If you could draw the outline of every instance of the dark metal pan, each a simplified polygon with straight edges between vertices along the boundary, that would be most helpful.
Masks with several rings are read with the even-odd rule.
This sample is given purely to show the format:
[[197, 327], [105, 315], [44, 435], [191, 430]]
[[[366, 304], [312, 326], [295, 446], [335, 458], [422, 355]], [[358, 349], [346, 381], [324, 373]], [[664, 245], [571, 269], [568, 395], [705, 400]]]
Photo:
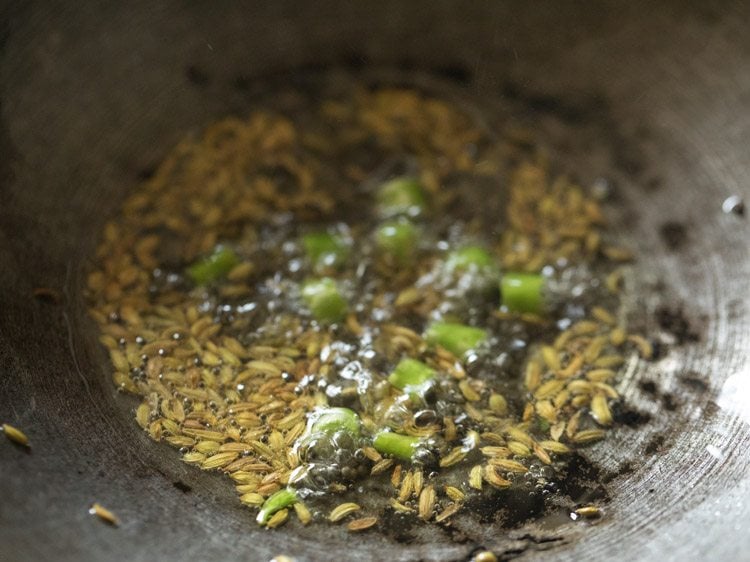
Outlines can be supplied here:
[[[723, 204], [729, 196], [750, 197], [750, 58], [749, 11], [743, 2], [580, 3], [344, 2], [321, 0], [315, 3], [45, 2], [7, 3], [0, 11], [0, 420], [25, 428], [34, 445], [29, 453], [0, 441], [0, 560], [264, 560], [281, 553], [305, 559], [462, 560], [483, 545], [505, 558], [553, 556], [560, 560], [592, 560], [615, 556], [639, 560], [746, 559], [750, 452], [750, 312], [750, 227], [740, 205]], [[228, 113], [248, 113], [263, 76], [293, 76], [331, 65], [347, 67], [354, 73], [380, 66], [433, 77], [469, 94], [519, 113], [588, 184], [598, 177], [610, 178], [616, 198], [609, 211], [615, 228], [638, 252], [633, 309], [643, 326], [662, 342], [659, 359], [628, 372], [621, 388], [629, 408], [610, 440], [586, 451], [579, 468], [609, 498], [604, 519], [597, 526], [488, 523], [465, 532], [389, 529], [352, 538], [341, 528], [289, 526], [275, 533], [256, 528], [221, 476], [202, 473], [181, 464], [173, 450], [150, 441], [133, 423], [131, 404], [117, 395], [80, 298], [83, 273], [100, 229], [126, 195], [180, 136]], [[115, 509], [123, 522], [118, 528], [103, 526], [86, 513], [93, 500]], [[36, 286], [59, 290], [60, 301], [32, 294]]]

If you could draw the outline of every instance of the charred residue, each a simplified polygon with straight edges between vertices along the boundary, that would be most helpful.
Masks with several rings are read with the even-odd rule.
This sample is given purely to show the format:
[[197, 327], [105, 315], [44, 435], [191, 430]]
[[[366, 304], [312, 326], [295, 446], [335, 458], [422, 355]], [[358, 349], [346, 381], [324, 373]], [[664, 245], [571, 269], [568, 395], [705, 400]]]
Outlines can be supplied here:
[[681, 307], [675, 307], [661, 306], [656, 310], [655, 315], [656, 320], [660, 328], [665, 331], [674, 336], [676, 343], [680, 345], [687, 343], [696, 342], [700, 340], [700, 336], [692, 327]]
[[671, 251], [677, 251], [683, 249], [688, 239], [688, 233], [687, 229], [683, 223], [676, 221], [667, 221], [660, 226], [659, 231], [660, 236], [667, 249]]

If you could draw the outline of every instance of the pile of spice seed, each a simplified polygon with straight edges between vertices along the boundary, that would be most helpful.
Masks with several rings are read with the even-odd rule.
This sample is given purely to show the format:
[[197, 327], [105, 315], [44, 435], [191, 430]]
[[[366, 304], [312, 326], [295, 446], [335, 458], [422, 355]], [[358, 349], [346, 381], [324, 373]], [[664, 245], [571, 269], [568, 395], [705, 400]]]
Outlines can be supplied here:
[[[387, 478], [394, 494], [360, 505], [349, 481], [324, 481], [330, 522], [347, 521], [351, 532], [371, 528], [384, 508], [442, 522], [459, 512], [470, 495], [546, 478], [543, 467], [558, 464], [573, 448], [601, 439], [612, 420], [610, 404], [619, 398], [613, 384], [627, 352], [634, 347], [646, 358], [651, 354], [648, 343], [619, 324], [620, 262], [631, 258], [626, 251], [602, 243], [603, 216], [597, 202], [564, 178], [551, 178], [545, 161], [537, 156], [513, 165], [523, 150], [486, 133], [455, 105], [411, 89], [370, 89], [353, 86], [347, 94], [301, 109], [309, 119], [274, 111], [256, 111], [248, 120], [226, 119], [178, 145], [152, 176], [125, 201], [121, 215], [107, 225], [87, 282], [91, 314], [101, 328], [100, 342], [108, 349], [119, 389], [143, 397], [135, 418], [151, 437], [178, 447], [185, 462], [226, 473], [236, 483], [241, 502], [260, 509], [260, 522], [272, 528], [284, 523], [292, 511], [304, 525], [314, 519], [308, 504], [322, 501], [319, 493], [287, 493], [308, 461], [300, 458], [300, 442], [310, 427], [310, 414], [328, 406], [331, 398], [318, 383], [338, 375], [336, 344], [343, 330], [356, 337], [365, 331], [361, 311], [352, 310], [335, 330], [288, 311], [258, 311], [285, 292], [273, 272], [290, 261], [279, 249], [285, 240], [274, 235], [291, 222], [324, 222], [344, 208], [356, 218], [362, 194], [357, 188], [391, 162], [408, 159], [421, 185], [439, 209], [448, 209], [456, 194], [446, 187], [458, 173], [491, 180], [507, 190], [505, 225], [493, 249], [504, 269], [536, 273], [555, 264], [596, 264], [611, 297], [562, 329], [543, 315], [498, 310], [491, 315], [499, 325], [540, 327], [545, 337], [531, 343], [522, 365], [503, 389], [516, 383], [515, 397], [506, 396], [490, 379], [474, 376], [462, 358], [439, 346], [427, 346], [423, 335], [404, 322], [380, 322], [377, 335], [385, 357], [414, 356], [439, 373], [462, 413], [424, 421], [413, 411], [398, 430], [406, 436], [439, 440], [432, 478], [423, 464], [380, 452], [367, 441], [357, 448], [352, 479]], [[228, 240], [247, 250], [210, 291], [192, 285], [182, 272]], [[422, 316], [440, 300], [430, 288], [414, 286], [415, 274], [406, 268], [391, 268], [387, 282], [397, 289], [393, 299], [382, 298], [367, 310], [386, 301], [394, 308]], [[365, 435], [378, 432], [377, 405], [359, 412]], [[467, 225], [467, 230], [483, 230], [486, 224]]]

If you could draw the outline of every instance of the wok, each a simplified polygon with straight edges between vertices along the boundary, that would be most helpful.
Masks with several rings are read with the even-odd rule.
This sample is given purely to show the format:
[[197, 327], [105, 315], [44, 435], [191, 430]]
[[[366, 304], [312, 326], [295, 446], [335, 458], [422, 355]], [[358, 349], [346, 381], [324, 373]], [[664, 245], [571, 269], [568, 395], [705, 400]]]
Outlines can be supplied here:
[[[314, 561], [338, 557], [356, 560], [462, 560], [481, 547], [492, 548], [501, 558], [591, 560], [614, 556], [639, 560], [750, 559], [750, 539], [744, 530], [750, 513], [750, 400], [749, 225], [740, 205], [722, 204], [729, 196], [750, 196], [750, 57], [749, 10], [744, 2], [465, 3], [444, 1], [196, 3], [170, 1], [117, 3], [7, 2], [0, 16], [0, 420], [24, 428], [33, 443], [29, 453], [0, 440], [0, 560], [264, 560], [280, 553]], [[356, 73], [380, 66], [438, 80], [504, 109], [538, 132], [557, 158], [576, 170], [585, 185], [606, 177], [613, 193], [607, 208], [613, 227], [639, 254], [633, 278], [633, 321], [660, 341], [657, 361], [631, 364], [620, 387], [629, 408], [607, 442], [586, 450], [579, 461], [582, 478], [594, 479], [606, 516], [596, 525], [496, 521], [462, 531], [388, 529], [352, 537], [342, 528], [319, 526], [263, 531], [237, 502], [227, 478], [186, 467], [171, 448], [150, 441], [132, 421], [132, 403], [117, 394], [80, 296], [84, 273], [101, 228], [127, 194], [181, 136], [227, 114], [250, 112], [258, 85], [271, 75], [287, 80], [330, 66], [343, 66]], [[123, 522], [109, 528], [86, 513], [93, 500], [113, 509]], [[33, 297], [38, 286], [59, 290], [61, 299]]]

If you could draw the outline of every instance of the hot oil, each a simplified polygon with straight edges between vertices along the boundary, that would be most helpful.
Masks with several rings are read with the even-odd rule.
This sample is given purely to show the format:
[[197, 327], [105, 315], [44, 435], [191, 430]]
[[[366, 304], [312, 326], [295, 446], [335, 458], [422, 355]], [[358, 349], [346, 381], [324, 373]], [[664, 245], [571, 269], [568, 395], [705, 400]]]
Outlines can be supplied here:
[[[562, 440], [571, 450], [600, 438], [589, 395], [602, 394], [617, 415], [618, 397], [605, 371], [611, 366], [615, 377], [622, 342], [610, 345], [612, 326], [590, 318], [595, 304], [618, 316], [619, 298], [608, 279], [626, 252], [604, 246], [598, 234], [604, 224], [595, 199], [554, 172], [533, 144], [494, 127], [502, 118], [449, 87], [376, 83], [335, 73], [303, 80], [302, 87], [280, 87], [255, 101], [255, 122], [224, 124], [210, 140], [179, 159], [181, 167], [207, 158], [219, 178], [224, 170], [200, 151], [218, 150], [238, 175], [223, 188], [240, 194], [204, 196], [198, 181], [188, 204], [182, 194], [160, 198], [172, 185], [151, 182], [146, 203], [133, 203], [118, 227], [125, 237], [106, 236], [100, 273], [90, 284], [92, 306], [105, 332], [120, 333], [119, 364], [132, 363], [116, 379], [124, 389], [149, 397], [148, 430], [154, 438], [192, 439], [182, 415], [161, 417], [169, 397], [185, 401], [184, 415], [200, 422], [203, 431], [219, 431], [224, 442], [248, 444], [245, 455], [269, 466], [258, 487], [267, 497], [301, 465], [308, 472], [294, 484], [319, 521], [341, 502], [354, 501], [381, 519], [384, 531], [403, 541], [412, 540], [407, 525], [421, 525], [418, 493], [403, 499], [404, 513], [395, 513], [389, 502], [399, 491], [390, 480], [398, 464], [403, 474], [416, 471], [440, 492], [430, 519], [451, 503], [441, 492], [446, 484], [467, 492], [455, 526], [467, 535], [465, 520], [510, 528], [580, 503], [602, 501], [594, 477], [580, 490], [575, 482], [586, 482], [583, 457], [546, 452], [539, 443]], [[430, 197], [428, 208], [410, 218], [419, 228], [408, 263], [383, 257], [372, 234], [385, 219], [374, 209], [377, 187], [398, 177], [417, 177]], [[542, 314], [525, 315], [502, 309], [499, 287], [481, 271], [446, 277], [445, 264], [449, 250], [472, 245], [488, 248], [504, 271], [530, 271], [544, 275], [546, 307]], [[286, 444], [296, 461], [264, 451], [278, 439], [274, 423], [293, 413], [296, 395], [307, 413], [322, 405], [352, 408], [367, 422], [364, 435], [303, 435]], [[413, 461], [397, 461], [380, 475], [370, 476], [374, 461], [362, 454], [373, 429], [388, 427], [397, 432], [410, 424], [424, 429], [423, 450]], [[455, 319], [487, 330], [488, 340], [464, 358], [446, 356], [428, 348], [420, 337], [431, 322]], [[196, 286], [185, 272], [192, 262], [218, 243], [231, 247], [241, 263], [253, 264], [247, 277]], [[305, 279], [323, 274], [337, 278], [350, 315], [334, 323], [318, 322], [301, 298]], [[406, 400], [389, 386], [387, 376], [403, 356], [424, 358], [442, 370], [423, 398]], [[337, 267], [313, 268], [300, 239], [318, 230], [336, 233], [349, 241], [349, 257]], [[128, 244], [138, 245], [145, 235], [160, 236], [155, 267], [144, 267], [145, 285], [115, 286], [130, 261]], [[500, 459], [517, 463], [484, 478], [479, 491], [469, 484], [469, 469], [490, 462], [479, 446], [460, 447], [474, 433], [482, 447], [514, 447]], [[217, 148], [250, 134], [251, 127], [269, 129], [242, 148], [259, 146], [265, 160], [260, 166]], [[175, 346], [155, 346], [155, 357], [141, 351], [159, 338], [158, 332], [179, 323]], [[251, 356], [220, 355], [226, 341], [229, 337]], [[488, 410], [490, 393], [502, 394], [508, 414]], [[286, 392], [283, 410], [264, 412], [261, 408]], [[189, 216], [203, 225], [187, 234], [178, 222]], [[243, 366], [273, 362], [273, 366], [248, 375]], [[462, 459], [450, 467], [439, 464], [457, 449]], [[253, 405], [243, 417], [232, 409], [236, 402]], [[254, 198], [254, 210], [240, 213], [245, 197]], [[276, 389], [268, 397], [251, 394], [265, 387]], [[548, 396], [542, 391], [558, 380], [561, 386]], [[576, 356], [586, 356], [577, 370], [570, 367]], [[539, 381], [529, 374], [529, 363], [535, 363]], [[589, 381], [587, 374], [598, 369], [600, 377]], [[566, 332], [572, 337], [555, 347]]]

